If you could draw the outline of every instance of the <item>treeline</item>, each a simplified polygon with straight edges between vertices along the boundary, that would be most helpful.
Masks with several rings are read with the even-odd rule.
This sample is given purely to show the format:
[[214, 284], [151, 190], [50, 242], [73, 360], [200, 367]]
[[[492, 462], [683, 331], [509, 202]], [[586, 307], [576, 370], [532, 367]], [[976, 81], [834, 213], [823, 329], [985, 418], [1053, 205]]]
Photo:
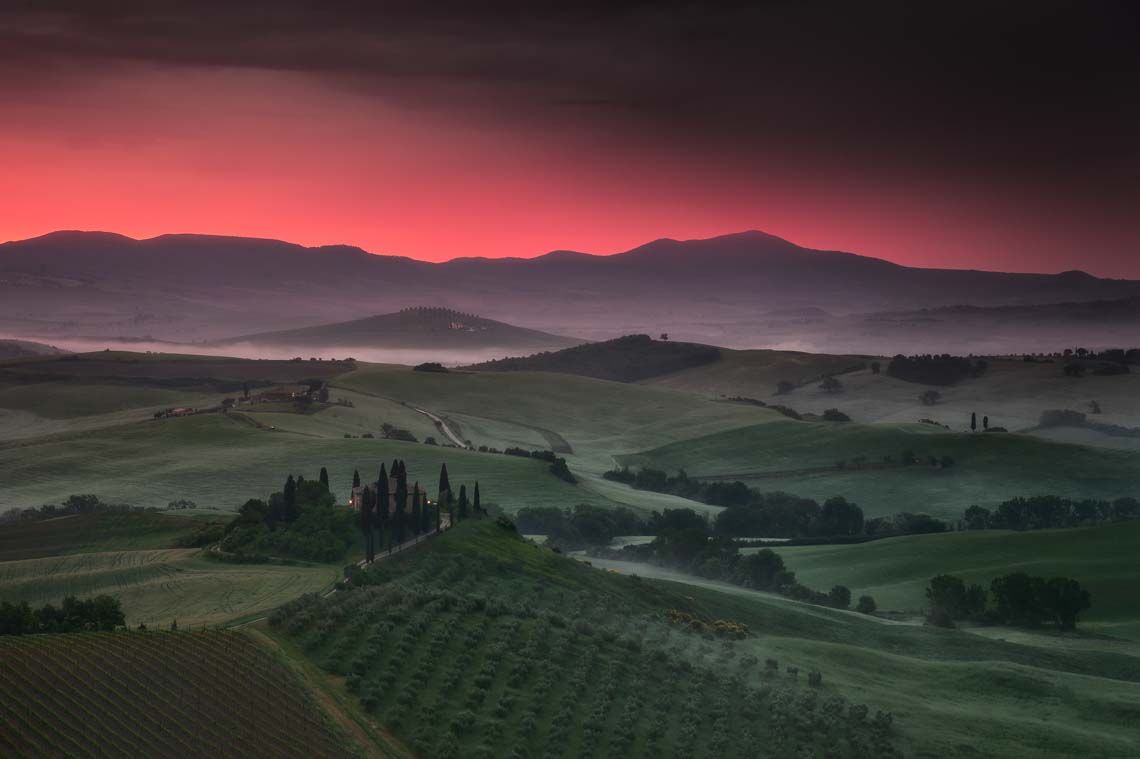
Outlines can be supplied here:
[[[509, 447], [501, 452], [507, 455], [533, 458], [549, 462], [548, 470], [557, 477], [571, 484], [576, 484], [577, 480], [569, 469], [565, 458], [557, 456], [553, 450], [529, 450], [518, 447]], [[479, 451], [495, 453], [500, 452], [495, 449], [480, 445]]]
[[446, 464], [442, 464], [438, 481], [437, 499], [433, 502], [428, 496], [427, 490], [416, 481], [409, 488], [406, 462], [393, 459], [390, 471], [382, 463], [376, 482], [362, 486], [359, 471], [354, 472], [353, 490], [360, 488], [359, 525], [364, 541], [366, 562], [373, 563], [377, 551], [390, 550], [407, 539], [440, 532], [443, 528], [442, 514], [446, 512], [449, 527], [462, 520], [489, 515], [482, 502], [479, 481], [475, 482], [470, 499], [466, 484], [460, 484], [457, 494], [452, 488]]
[[79, 599], [74, 596], [65, 597], [59, 607], [49, 604], [36, 608], [31, 607], [26, 601], [14, 604], [9, 602], [0, 603], [0, 635], [16, 635], [46, 633], [67, 633], [85, 631], [110, 631], [125, 625], [125, 617], [122, 611], [120, 601], [108, 595], [100, 595], [89, 599]]
[[926, 590], [926, 596], [929, 603], [927, 619], [930, 624], [952, 628], [955, 621], [969, 621], [991, 624], [1006, 624], [1025, 627], [1036, 627], [1044, 623], [1054, 624], [1058, 630], [1070, 631], [1075, 629], [1080, 613], [1091, 608], [1091, 596], [1076, 580], [1065, 577], [1044, 578], [1017, 572], [993, 579], [988, 592], [979, 584], [967, 585], [961, 578], [951, 575], [940, 575], [932, 578]]
[[988, 362], [984, 359], [975, 359], [944, 354], [938, 355], [933, 354], [906, 356], [900, 354], [893, 357], [886, 368], [886, 375], [905, 381], [923, 384], [945, 386], [955, 384], [963, 379], [980, 377], [988, 369]]
[[[11, 510], [0, 515], [0, 523], [11, 522], [30, 522], [80, 514], [105, 513], [129, 513], [156, 512], [160, 510], [155, 507], [145, 507], [123, 504], [106, 503], [97, 496], [88, 494], [70, 496], [59, 505], [52, 504], [29, 508]], [[180, 508], [175, 501], [167, 508]]]
[[1123, 497], [1112, 501], [1092, 499], [1075, 500], [1051, 495], [1046, 496], [1018, 497], [1004, 501], [992, 510], [976, 505], [967, 508], [960, 523], [960, 528], [967, 530], [994, 529], [1029, 530], [1064, 528], [1088, 526], [1140, 518], [1140, 501], [1132, 497]]
[[[800, 601], [847, 610], [851, 604], [851, 592], [846, 586], [836, 585], [827, 593], [815, 591], [798, 582], [794, 573], [786, 568], [780, 555], [766, 547], [743, 555], [737, 542], [725, 536], [713, 534], [704, 518], [689, 509], [666, 509], [663, 513], [654, 515], [658, 532], [652, 543], [628, 545], [619, 550], [595, 547], [588, 554], [601, 558], [610, 558], [654, 564], [711, 579], [723, 581], [753, 589], [776, 593]], [[871, 596], [863, 596], [858, 600], [857, 610], [867, 613], [874, 611], [875, 603]]]
[[271, 494], [266, 500], [250, 498], [239, 510], [238, 514], [225, 529], [225, 534], [220, 543], [221, 557], [239, 562], [262, 561], [269, 555], [280, 555], [306, 560], [330, 562], [342, 559], [355, 540], [354, 512], [338, 505], [328, 486], [327, 473], [322, 468], [322, 478], [308, 481], [302, 476], [295, 478], [290, 474], [281, 490]]
[[626, 483], [635, 488], [670, 494], [725, 508], [715, 518], [712, 531], [719, 536], [784, 538], [881, 537], [895, 535], [942, 532], [951, 528], [948, 524], [927, 515], [904, 512], [893, 516], [867, 519], [859, 506], [841, 497], [829, 498], [822, 506], [815, 500], [779, 491], [765, 492], [749, 487], [741, 481], [705, 481], [690, 479], [683, 469], [672, 477], [662, 470], [643, 468], [636, 472], [624, 467], [603, 473], [606, 479]]

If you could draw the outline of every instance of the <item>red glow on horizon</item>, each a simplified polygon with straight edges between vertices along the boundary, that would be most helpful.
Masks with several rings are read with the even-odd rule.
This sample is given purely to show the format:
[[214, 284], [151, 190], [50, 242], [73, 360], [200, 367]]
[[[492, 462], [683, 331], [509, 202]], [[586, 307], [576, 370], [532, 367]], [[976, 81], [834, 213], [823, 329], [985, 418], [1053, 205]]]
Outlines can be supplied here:
[[1140, 277], [1140, 265], [1127, 254], [1088, 260], [1087, 250], [1124, 248], [1114, 229], [1057, 229], [1051, 204], [956, 180], [941, 183], [900, 174], [894, 182], [800, 157], [758, 166], [627, 145], [611, 135], [583, 130], [551, 131], [467, 124], [444, 114], [382, 106], [375, 100], [318, 87], [313, 80], [283, 74], [218, 72], [187, 79], [155, 72], [107, 83], [64, 103], [7, 103], [1, 122], [0, 239], [22, 239], [61, 229], [104, 230], [141, 238], [181, 232], [275, 238], [306, 245], [351, 244], [370, 251], [436, 261], [463, 256], [536, 256], [555, 248], [612, 254], [664, 236], [687, 240], [758, 228], [806, 247], [845, 250], [917, 266], [1043, 271], [1085, 268], [1099, 275]]

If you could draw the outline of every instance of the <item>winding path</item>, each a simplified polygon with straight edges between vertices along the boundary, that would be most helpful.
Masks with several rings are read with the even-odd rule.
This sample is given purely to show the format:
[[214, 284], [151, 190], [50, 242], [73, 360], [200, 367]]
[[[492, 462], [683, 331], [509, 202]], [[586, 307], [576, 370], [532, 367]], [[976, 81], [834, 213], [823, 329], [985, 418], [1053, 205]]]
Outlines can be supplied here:
[[433, 421], [438, 430], [459, 447], [464, 449], [468, 448], [467, 443], [454, 433], [442, 418], [424, 409], [413, 406], [408, 406], [415, 411], [426, 416]]

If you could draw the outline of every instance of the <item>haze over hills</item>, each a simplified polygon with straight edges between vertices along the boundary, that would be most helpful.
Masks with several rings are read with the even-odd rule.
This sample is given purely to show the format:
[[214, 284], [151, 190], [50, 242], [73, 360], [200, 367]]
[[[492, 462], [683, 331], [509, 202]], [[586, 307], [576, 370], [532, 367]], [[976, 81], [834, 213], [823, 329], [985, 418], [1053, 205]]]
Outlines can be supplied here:
[[317, 346], [342, 349], [369, 348], [468, 350], [498, 349], [529, 352], [560, 349], [580, 344], [582, 340], [524, 328], [474, 315], [443, 308], [417, 307], [403, 309], [398, 312], [371, 316], [350, 321], [289, 330], [260, 333], [231, 338], [221, 344], [251, 343], [267, 346]]
[[[216, 340], [357, 319], [361, 315], [433, 303], [540, 330], [597, 339], [641, 332], [734, 347], [781, 347], [823, 351], [891, 353], [914, 350], [968, 350], [977, 334], [946, 332], [934, 346], [921, 326], [865, 322], [850, 315], [950, 306], [1002, 307], [1140, 297], [1140, 281], [1100, 279], [1083, 273], [1031, 274], [913, 268], [846, 252], [812, 250], [755, 230], [703, 240], [659, 240], [609, 257], [561, 250], [531, 259], [458, 258], [444, 263], [430, 263], [343, 246], [306, 247], [273, 240], [195, 235], [167, 235], [145, 240], [98, 232], [62, 232], [0, 245], [0, 333], [17, 337], [70, 338], [151, 337], [170, 340]], [[1055, 325], [1044, 330], [1032, 320], [1026, 325], [1024, 350], [1055, 348]]]

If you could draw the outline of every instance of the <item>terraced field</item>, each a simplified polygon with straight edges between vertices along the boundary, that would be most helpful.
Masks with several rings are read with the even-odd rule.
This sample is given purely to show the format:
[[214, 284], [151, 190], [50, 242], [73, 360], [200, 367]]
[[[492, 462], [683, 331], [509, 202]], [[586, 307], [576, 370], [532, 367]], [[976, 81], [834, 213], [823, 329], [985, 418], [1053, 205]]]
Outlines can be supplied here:
[[223, 756], [339, 757], [356, 752], [332, 724], [290, 669], [244, 634], [225, 631], [151, 633], [88, 633], [0, 637], [0, 753], [6, 756], [149, 756], [156, 757]]

